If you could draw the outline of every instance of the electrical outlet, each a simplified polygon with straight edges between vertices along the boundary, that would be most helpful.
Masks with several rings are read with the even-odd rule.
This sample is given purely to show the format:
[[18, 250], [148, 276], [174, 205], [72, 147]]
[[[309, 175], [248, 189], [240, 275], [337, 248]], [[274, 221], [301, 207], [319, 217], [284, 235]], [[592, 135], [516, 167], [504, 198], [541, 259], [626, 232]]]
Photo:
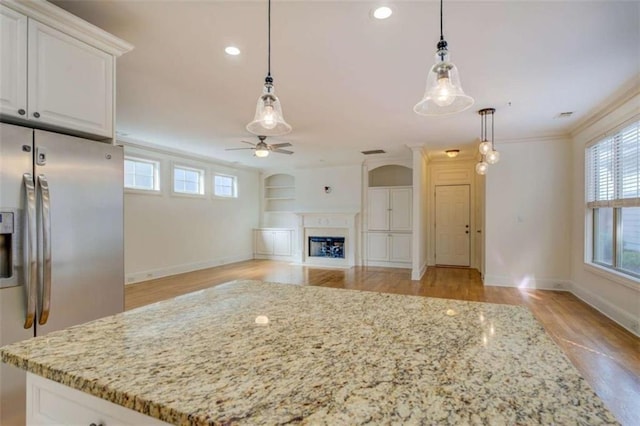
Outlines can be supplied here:
[[153, 274], [151, 273], [147, 273], [146, 276], [148, 278], [152, 278], [153, 276]]
[[556, 282], [555, 284], [554, 282], [554, 288], [557, 289], [563, 289], [564, 287], [563, 283]]

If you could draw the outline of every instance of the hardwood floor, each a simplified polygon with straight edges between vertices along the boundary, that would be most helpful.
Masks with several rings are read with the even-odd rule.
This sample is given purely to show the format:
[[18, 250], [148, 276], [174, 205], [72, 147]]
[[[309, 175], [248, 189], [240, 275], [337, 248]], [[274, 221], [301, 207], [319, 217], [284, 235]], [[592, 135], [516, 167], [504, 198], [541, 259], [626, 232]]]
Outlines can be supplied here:
[[239, 279], [252, 279], [266, 281], [403, 294], [484, 302], [527, 306], [622, 424], [632, 426], [640, 425], [640, 339], [618, 325], [568, 292], [536, 290], [483, 286], [476, 270], [448, 268], [429, 268], [421, 281], [411, 281], [409, 270], [403, 269], [356, 267], [349, 269], [335, 269], [315, 268], [274, 261], [254, 260], [144, 282], [126, 286], [125, 303], [127, 310], [196, 290]]

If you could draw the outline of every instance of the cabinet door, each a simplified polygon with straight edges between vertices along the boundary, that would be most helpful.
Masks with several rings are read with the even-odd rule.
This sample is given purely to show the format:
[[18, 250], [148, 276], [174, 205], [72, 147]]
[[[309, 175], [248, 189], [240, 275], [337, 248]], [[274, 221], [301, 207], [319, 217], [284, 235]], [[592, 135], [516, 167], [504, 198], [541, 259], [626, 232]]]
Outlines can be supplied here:
[[274, 231], [256, 230], [255, 233], [255, 253], [265, 255], [272, 255], [274, 252]]
[[390, 189], [390, 207], [391, 211], [390, 216], [390, 225], [389, 229], [393, 231], [410, 231], [412, 228], [412, 188]]
[[367, 259], [370, 261], [389, 261], [389, 245], [388, 240], [389, 238], [387, 233], [367, 233]]
[[27, 17], [0, 4], [0, 113], [16, 117], [27, 118]]
[[368, 194], [368, 230], [389, 230], [389, 215], [390, 211], [389, 202], [389, 189], [369, 189]]
[[29, 119], [52, 125], [97, 135], [109, 137], [113, 134], [112, 122], [113, 110], [113, 57], [106, 53], [45, 25], [30, 19], [28, 23], [29, 30], [28, 51]]
[[273, 236], [274, 241], [273, 254], [280, 256], [291, 256], [291, 231], [274, 231]]
[[389, 241], [389, 260], [393, 262], [412, 262], [412, 234], [390, 234]]

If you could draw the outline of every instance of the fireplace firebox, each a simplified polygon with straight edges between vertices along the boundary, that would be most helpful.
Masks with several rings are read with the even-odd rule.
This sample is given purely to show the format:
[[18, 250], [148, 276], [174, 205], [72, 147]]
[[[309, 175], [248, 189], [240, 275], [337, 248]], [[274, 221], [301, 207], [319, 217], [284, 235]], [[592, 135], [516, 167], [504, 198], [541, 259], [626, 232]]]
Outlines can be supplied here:
[[335, 258], [344, 260], [345, 256], [344, 246], [345, 242], [345, 237], [335, 237], [313, 236], [308, 237], [309, 257]]

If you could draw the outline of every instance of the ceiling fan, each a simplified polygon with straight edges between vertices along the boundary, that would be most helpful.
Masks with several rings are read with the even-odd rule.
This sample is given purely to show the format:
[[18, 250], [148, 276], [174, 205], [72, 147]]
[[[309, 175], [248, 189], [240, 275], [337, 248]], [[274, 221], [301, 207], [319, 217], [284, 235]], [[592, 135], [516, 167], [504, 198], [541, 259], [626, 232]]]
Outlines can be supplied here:
[[253, 146], [250, 148], [229, 148], [225, 150], [240, 150], [251, 149], [255, 151], [255, 156], [260, 157], [267, 157], [270, 152], [274, 152], [278, 153], [291, 155], [294, 152], [286, 150], [280, 148], [292, 146], [291, 143], [285, 142], [286, 143], [268, 144], [265, 141], [267, 137], [260, 135], [258, 137], [259, 141], [257, 144], [247, 141], [240, 141]]

